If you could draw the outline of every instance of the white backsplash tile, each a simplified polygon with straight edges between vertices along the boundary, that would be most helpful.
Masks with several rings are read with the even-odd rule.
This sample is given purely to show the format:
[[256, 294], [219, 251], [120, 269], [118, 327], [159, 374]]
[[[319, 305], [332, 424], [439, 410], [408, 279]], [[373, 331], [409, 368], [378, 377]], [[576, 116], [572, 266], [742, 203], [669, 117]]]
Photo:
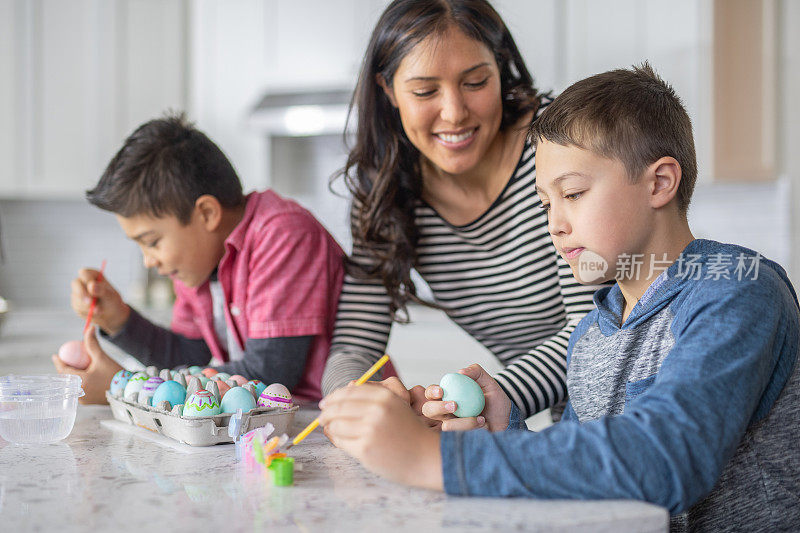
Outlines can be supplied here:
[[0, 266], [0, 295], [9, 300], [14, 308], [37, 308], [52, 309], [69, 308], [70, 284], [81, 267], [88, 266], [99, 268], [103, 259], [107, 259], [106, 276], [124, 296], [128, 296], [145, 274], [138, 247], [126, 238], [112, 214], [104, 212], [81, 200], [1, 200], [0, 205], [0, 219], [5, 260]]

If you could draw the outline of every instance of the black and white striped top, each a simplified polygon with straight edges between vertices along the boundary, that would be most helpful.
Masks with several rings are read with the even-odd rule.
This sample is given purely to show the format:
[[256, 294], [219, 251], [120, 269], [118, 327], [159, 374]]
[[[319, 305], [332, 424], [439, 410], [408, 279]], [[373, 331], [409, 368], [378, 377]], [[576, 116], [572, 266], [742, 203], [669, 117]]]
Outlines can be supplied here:
[[[566, 353], [570, 334], [583, 316], [594, 307], [592, 296], [598, 286], [582, 286], [575, 280], [567, 263], [558, 256], [548, 231], [546, 213], [535, 190], [534, 148], [527, 142], [516, 169], [501, 195], [481, 217], [466, 226], [453, 226], [441, 218], [433, 208], [420, 201], [414, 210], [420, 234], [416, 269], [430, 287], [437, 303], [443, 306], [450, 318], [493, 353], [506, 368], [494, 377], [526, 416], [551, 406], [565, 398]], [[384, 352], [390, 332], [389, 299], [381, 280], [365, 281], [346, 276], [340, 300], [331, 351], [322, 382], [323, 395], [362, 375]], [[360, 263], [371, 261], [361, 245], [355, 242], [352, 258]]]

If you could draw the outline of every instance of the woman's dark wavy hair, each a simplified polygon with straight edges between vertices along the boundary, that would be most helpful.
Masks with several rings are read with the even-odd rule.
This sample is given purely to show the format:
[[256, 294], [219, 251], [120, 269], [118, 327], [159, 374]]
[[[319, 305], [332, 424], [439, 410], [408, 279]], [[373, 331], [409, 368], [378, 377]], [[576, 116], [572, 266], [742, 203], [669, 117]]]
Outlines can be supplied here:
[[421, 193], [420, 153], [405, 134], [398, 113], [376, 81], [379, 74], [391, 86], [394, 75], [404, 57], [418, 44], [431, 35], [441, 36], [450, 28], [456, 28], [469, 37], [482, 43], [493, 52], [500, 74], [503, 112], [501, 130], [513, 125], [524, 115], [539, 108], [539, 95], [510, 32], [495, 9], [486, 0], [395, 0], [386, 8], [373, 31], [362, 65], [357, 86], [350, 104], [350, 120], [357, 114], [357, 132], [346, 164], [333, 178], [342, 176], [353, 198], [351, 229], [354, 242], [360, 242], [370, 257], [348, 259], [347, 272], [359, 279], [381, 279], [390, 297], [390, 314], [393, 321], [406, 321], [408, 301], [439, 307], [419, 299], [411, 274], [417, 258], [418, 229], [415, 224], [414, 210]]

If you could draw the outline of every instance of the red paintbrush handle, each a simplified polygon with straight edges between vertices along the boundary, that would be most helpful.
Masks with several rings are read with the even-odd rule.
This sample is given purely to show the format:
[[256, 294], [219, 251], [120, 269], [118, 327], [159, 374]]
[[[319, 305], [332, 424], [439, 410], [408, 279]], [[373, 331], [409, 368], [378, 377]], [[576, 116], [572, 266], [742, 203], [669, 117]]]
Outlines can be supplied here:
[[[84, 329], [83, 334], [84, 336], [90, 327], [97, 301], [97, 297], [93, 297], [91, 302]], [[106, 260], [103, 260], [100, 270], [99, 274], [96, 281], [98, 283], [103, 281], [103, 274], [106, 264]]]

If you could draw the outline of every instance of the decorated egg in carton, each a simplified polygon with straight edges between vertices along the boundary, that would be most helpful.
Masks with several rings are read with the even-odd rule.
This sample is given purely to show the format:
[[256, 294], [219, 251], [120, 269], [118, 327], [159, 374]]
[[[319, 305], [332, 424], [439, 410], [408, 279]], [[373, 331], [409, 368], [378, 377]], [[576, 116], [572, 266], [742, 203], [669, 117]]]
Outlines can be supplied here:
[[[184, 370], [168, 371], [150, 367], [142, 372], [119, 371], [113, 378], [106, 395], [115, 418], [122, 421], [149, 429], [181, 442], [194, 446], [206, 446], [233, 441], [234, 437], [228, 435], [228, 428], [232, 413], [241, 410], [242, 414], [237, 423], [237, 432], [244, 433], [271, 423], [282, 432], [287, 432], [297, 407], [292, 407], [289, 391], [280, 384], [272, 384], [270, 390], [284, 396], [269, 396], [271, 400], [266, 398], [259, 404], [261, 393], [269, 388], [257, 380], [245, 381], [244, 376], [235, 375], [226, 380], [221, 379], [210, 379], [198, 369], [193, 373]], [[277, 401], [277, 408], [268, 402], [276, 397], [283, 399]], [[221, 372], [205, 372], [216, 378]]]
[[[222, 407], [210, 391], [200, 390], [184, 404], [171, 405], [169, 401], [163, 400], [153, 406], [129, 402], [106, 391], [106, 397], [111, 407], [113, 416], [118, 420], [156, 432], [180, 442], [193, 446], [207, 446], [222, 443], [232, 443], [239, 435], [272, 423], [278, 432], [285, 433], [289, 431], [297, 406], [287, 410], [257, 406], [242, 415], [221, 412]], [[234, 436], [229, 434], [230, 420], [239, 416]], [[245, 395], [252, 397], [249, 391], [243, 389]]]
[[[281, 384], [275, 383], [268, 386], [258, 380], [247, 381], [246, 377], [239, 375], [229, 375], [212, 368], [191, 367], [179, 370], [161, 369], [152, 366], [140, 372], [120, 371], [115, 374], [109, 387], [109, 393], [126, 401], [139, 404], [175, 414], [179, 412], [185, 417], [185, 406], [193, 396], [202, 391], [197, 401], [210, 396], [214, 397], [222, 412], [230, 413], [240, 409], [246, 413], [254, 409], [272, 408], [277, 409], [290, 409], [293, 405], [291, 395], [287, 388]], [[202, 415], [211, 407], [207, 407], [198, 411], [188, 408], [189, 417], [216, 416], [216, 414]], [[223, 400], [232, 391], [231, 397], [227, 401]], [[252, 402], [246, 397], [250, 394]], [[177, 406], [182, 406], [180, 410], [176, 410]]]
[[273, 383], [265, 388], [259, 396], [258, 401], [258, 406], [284, 409], [288, 409], [292, 407], [292, 398], [288, 388], [281, 384]]

